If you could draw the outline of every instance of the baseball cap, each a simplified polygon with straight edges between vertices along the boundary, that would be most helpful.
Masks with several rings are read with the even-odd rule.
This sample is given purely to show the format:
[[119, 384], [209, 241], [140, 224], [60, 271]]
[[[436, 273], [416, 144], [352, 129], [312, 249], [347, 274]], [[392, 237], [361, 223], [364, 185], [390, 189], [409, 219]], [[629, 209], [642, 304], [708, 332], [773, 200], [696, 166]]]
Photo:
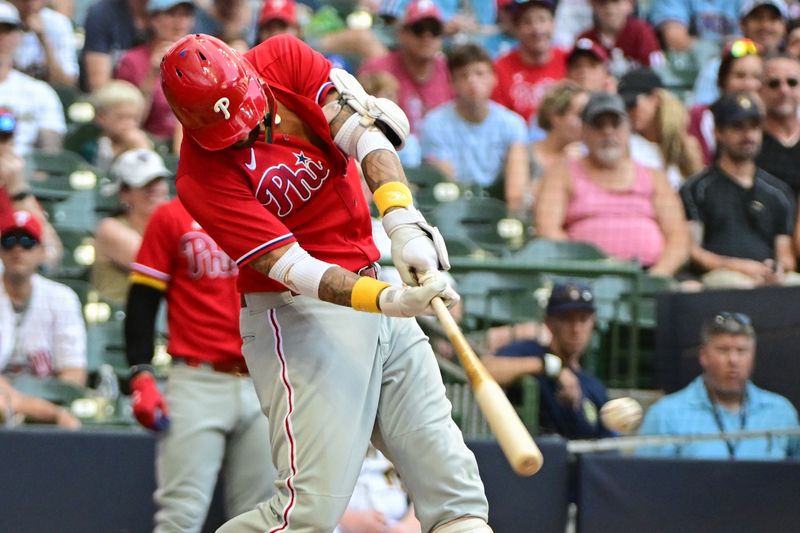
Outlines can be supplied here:
[[721, 97], [711, 105], [711, 110], [714, 120], [715, 126], [725, 126], [742, 122], [749, 119], [763, 119], [763, 113], [757, 101], [747, 93], [737, 92], [738, 93], [726, 94]]
[[595, 92], [590, 95], [589, 99], [581, 114], [581, 118], [584, 123], [593, 123], [595, 119], [601, 115], [609, 113], [615, 114], [623, 117], [627, 117], [627, 113], [624, 102], [619, 95], [606, 92]]
[[146, 9], [148, 14], [163, 12], [168, 10], [178, 5], [183, 4], [188, 4], [194, 8], [195, 6], [193, 0], [149, 0]]
[[259, 26], [263, 25], [273, 20], [280, 20], [284, 22], [288, 25], [297, 25], [296, 10], [296, 5], [294, 0], [265, 0], [260, 13], [258, 22]]
[[781, 18], [785, 19], [789, 19], [788, 9], [784, 0], [746, 0], [742, 2], [740, 9], [740, 19], [743, 19], [750, 15], [754, 10], [762, 6], [769, 6], [773, 8], [777, 11]]
[[13, 112], [9, 108], [0, 107], [0, 135], [10, 135], [14, 132], [16, 125], [16, 117]]
[[663, 83], [658, 75], [652, 69], [646, 68], [639, 68], [629, 71], [619, 80], [618, 89], [618, 93], [622, 98], [627, 107], [633, 107], [636, 103], [636, 97], [640, 94], [650, 93], [654, 89], [663, 87]]
[[435, 20], [441, 24], [444, 24], [444, 19], [439, 9], [432, 0], [412, 0], [408, 5], [404, 13], [402, 21], [402, 26], [409, 26], [425, 19], [431, 19]]
[[8, 2], [4, 1], [0, 1], [0, 24], [3, 24], [16, 27], [21, 29], [22, 22], [18, 11], [16, 7]]
[[584, 311], [595, 312], [594, 297], [590, 287], [585, 283], [576, 281], [574, 282], [559, 282], [554, 285], [551, 292], [546, 309], [546, 315], [555, 315], [573, 311]]
[[585, 37], [579, 39], [575, 42], [574, 46], [566, 58], [567, 65], [569, 65], [580, 55], [588, 55], [603, 63], [608, 63], [609, 57], [605, 49], [597, 43], [591, 39]]
[[556, 2], [553, 0], [512, 0], [511, 2], [507, 2], [512, 9], [516, 10], [530, 6], [534, 6], [543, 7], [554, 13], [556, 8]]
[[41, 226], [37, 219], [30, 211], [24, 210], [18, 210], [5, 220], [6, 224], [0, 229], [0, 235], [4, 236], [15, 233], [24, 233], [39, 241], [41, 240], [42, 231]]
[[144, 149], [137, 149], [127, 151], [120, 155], [115, 161], [111, 169], [111, 174], [117, 181], [118, 185], [125, 185], [131, 188], [141, 188], [157, 178], [167, 178], [171, 176], [170, 172], [166, 167], [160, 155], [152, 150]]

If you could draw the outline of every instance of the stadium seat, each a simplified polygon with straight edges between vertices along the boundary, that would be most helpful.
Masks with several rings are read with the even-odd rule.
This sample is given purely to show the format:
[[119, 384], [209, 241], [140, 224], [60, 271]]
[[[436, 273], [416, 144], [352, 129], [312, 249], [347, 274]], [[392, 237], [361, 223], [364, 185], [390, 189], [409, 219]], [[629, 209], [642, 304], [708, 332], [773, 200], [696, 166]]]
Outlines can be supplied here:
[[70, 128], [67, 133], [64, 140], [64, 149], [80, 155], [83, 157], [89, 157], [87, 146], [92, 144], [100, 137], [102, 132], [99, 126], [93, 122], [85, 122], [87, 123], [77, 124]]
[[490, 327], [539, 320], [542, 316], [542, 308], [538, 291], [543, 287], [542, 278], [537, 274], [515, 274], [484, 271], [473, 271], [459, 277], [457, 286], [463, 300], [462, 327], [469, 331], [484, 331]]
[[12, 383], [15, 389], [30, 396], [44, 399], [56, 404], [64, 406], [69, 406], [74, 400], [87, 396], [87, 391], [85, 388], [53, 378], [41, 378], [22, 374], [12, 379]]
[[538, 261], [575, 260], [600, 260], [608, 258], [600, 249], [590, 243], [574, 241], [563, 241], [543, 239], [540, 238], [529, 241], [519, 250], [513, 254], [514, 259]]
[[106, 363], [110, 364], [119, 376], [126, 376], [129, 368], [125, 354], [124, 329], [125, 310], [117, 306], [112, 306], [105, 302], [98, 301], [88, 303], [84, 308], [84, 312], [87, 322], [87, 336], [89, 351], [89, 371], [95, 371], [101, 364]]
[[[605, 368], [601, 375], [605, 375], [607, 382], [610, 386], [647, 388], [654, 386], [653, 354], [654, 350], [656, 319], [656, 302], [655, 297], [658, 293], [672, 290], [673, 282], [665, 278], [650, 276], [643, 273], [637, 280], [638, 288], [634, 286], [634, 279], [604, 276], [595, 281], [594, 290], [598, 308], [598, 321], [601, 325], [603, 350], [606, 355]], [[634, 321], [634, 308], [636, 317]]]
[[97, 185], [98, 179], [96, 171], [78, 154], [65, 150], [57, 152], [49, 152], [36, 150], [26, 156], [26, 165], [29, 185], [36, 198], [47, 200], [62, 200], [68, 198], [74, 191], [85, 191], [93, 189]]
[[479, 248], [497, 255], [506, 255], [510, 252], [512, 245], [512, 239], [506, 237], [501, 234], [502, 221], [508, 220], [506, 207], [503, 202], [495, 199], [482, 197], [462, 197], [454, 201], [439, 204], [432, 209], [428, 220], [437, 226], [446, 240], [453, 238], [473, 243]]
[[54, 85], [53, 88], [57, 94], [61, 102], [68, 127], [74, 124], [81, 124], [91, 122], [95, 116], [95, 109], [88, 96], [80, 91], [77, 87], [66, 85]]
[[423, 161], [419, 166], [413, 168], [409, 167], [404, 169], [407, 179], [410, 183], [421, 189], [431, 188], [436, 184], [442, 182], [450, 181], [439, 169], [427, 162]]
[[64, 252], [60, 268], [57, 273], [58, 276], [75, 280], [88, 280], [88, 276], [89, 270], [95, 259], [95, 250], [94, 239], [90, 231], [82, 230], [60, 229], [58, 234], [63, 246]]

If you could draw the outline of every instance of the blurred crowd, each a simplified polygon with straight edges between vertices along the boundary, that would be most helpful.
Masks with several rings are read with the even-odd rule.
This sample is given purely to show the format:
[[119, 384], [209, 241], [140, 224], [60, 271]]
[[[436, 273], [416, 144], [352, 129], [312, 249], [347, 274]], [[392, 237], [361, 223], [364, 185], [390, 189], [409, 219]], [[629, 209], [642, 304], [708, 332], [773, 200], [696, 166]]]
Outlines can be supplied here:
[[[209, 33], [243, 51], [276, 35], [291, 32], [324, 54], [333, 66], [354, 73], [370, 95], [394, 100], [408, 116], [412, 133], [399, 156], [412, 181], [419, 168], [471, 194], [498, 199], [532, 238], [591, 243], [607, 256], [636, 264], [686, 291], [800, 284], [797, 196], [800, 191], [800, 2], [785, 0], [171, 0], [0, 0], [0, 290], [0, 369], [11, 378], [22, 373], [87, 386], [87, 342], [80, 303], [72, 289], [47, 277], [59, 273], [64, 257], [63, 238], [31, 187], [35, 155], [71, 152], [106, 179], [115, 204], [93, 227], [95, 257], [88, 282], [104, 301], [124, 307], [129, 288], [129, 276], [152, 213], [170, 199], [183, 134], [160, 86], [160, 60], [172, 44], [189, 32]], [[554, 317], [546, 324], [555, 336], [554, 344], [505, 346], [488, 364], [501, 382], [515, 380], [520, 373], [543, 374], [541, 355], [549, 349], [574, 368], [544, 393], [552, 408], [544, 425], [563, 434], [600, 437], [611, 432], [574, 414], [591, 398], [593, 417], [607, 398], [601, 383], [581, 373], [578, 360], [588, 340], [567, 351], [563, 328]], [[81, 424], [68, 410], [21, 393], [3, 378], [0, 403], [6, 411], [71, 428]], [[575, 319], [581, 336], [592, 333], [594, 306], [584, 301], [584, 316]], [[727, 334], [755, 335], [742, 318], [724, 319]], [[89, 114], [78, 118], [70, 105], [77, 100], [89, 102]], [[648, 417], [648, 432], [660, 424], [655, 414]], [[577, 303], [590, 290], [578, 286]], [[713, 324], [703, 334], [711, 345]]]

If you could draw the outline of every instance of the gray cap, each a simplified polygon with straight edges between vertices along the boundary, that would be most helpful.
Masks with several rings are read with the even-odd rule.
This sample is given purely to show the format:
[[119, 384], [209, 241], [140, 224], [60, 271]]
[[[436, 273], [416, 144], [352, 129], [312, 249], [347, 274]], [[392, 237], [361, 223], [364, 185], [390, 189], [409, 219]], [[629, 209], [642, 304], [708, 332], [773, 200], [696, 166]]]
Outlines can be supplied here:
[[3, 24], [20, 28], [23, 25], [18, 11], [16, 7], [8, 2], [4, 1], [0, 1], [0, 24]]
[[619, 95], [606, 92], [593, 92], [588, 102], [581, 113], [581, 119], [586, 123], [593, 123], [601, 114], [615, 114], [621, 117], [627, 117], [626, 107], [622, 99]]

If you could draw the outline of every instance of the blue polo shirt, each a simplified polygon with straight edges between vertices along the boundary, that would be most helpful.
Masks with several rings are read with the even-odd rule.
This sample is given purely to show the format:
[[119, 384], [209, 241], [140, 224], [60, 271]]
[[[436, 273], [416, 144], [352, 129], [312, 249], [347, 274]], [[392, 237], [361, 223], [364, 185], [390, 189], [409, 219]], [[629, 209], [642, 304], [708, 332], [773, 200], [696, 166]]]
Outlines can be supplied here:
[[[713, 408], [701, 375], [686, 387], [659, 400], [648, 410], [639, 432], [643, 435], [686, 435], [719, 433], [719, 427], [715, 420]], [[786, 398], [758, 387], [748, 381], [746, 388], [746, 403], [743, 429], [741, 412], [734, 413], [720, 406], [717, 410], [725, 432], [746, 431], [756, 431], [798, 428], [798, 413]], [[778, 460], [790, 457], [800, 457], [800, 438], [783, 436], [781, 437], [746, 439], [732, 442], [735, 458], [753, 460]], [[724, 440], [714, 441], [701, 441], [638, 449], [638, 455], [710, 459], [730, 459], [729, 450]]]
[[[600, 381], [582, 370], [573, 370], [579, 381], [583, 394], [580, 408], [576, 410], [559, 403], [556, 398], [556, 381], [544, 375], [537, 376], [540, 392], [540, 413], [539, 420], [541, 430], [546, 433], [556, 433], [568, 439], [584, 439], [616, 436], [617, 435], [603, 426], [599, 418], [599, 409], [608, 400], [605, 387]], [[550, 350], [531, 339], [509, 343], [498, 351], [497, 356], [524, 357], [530, 356], [542, 358]]]

